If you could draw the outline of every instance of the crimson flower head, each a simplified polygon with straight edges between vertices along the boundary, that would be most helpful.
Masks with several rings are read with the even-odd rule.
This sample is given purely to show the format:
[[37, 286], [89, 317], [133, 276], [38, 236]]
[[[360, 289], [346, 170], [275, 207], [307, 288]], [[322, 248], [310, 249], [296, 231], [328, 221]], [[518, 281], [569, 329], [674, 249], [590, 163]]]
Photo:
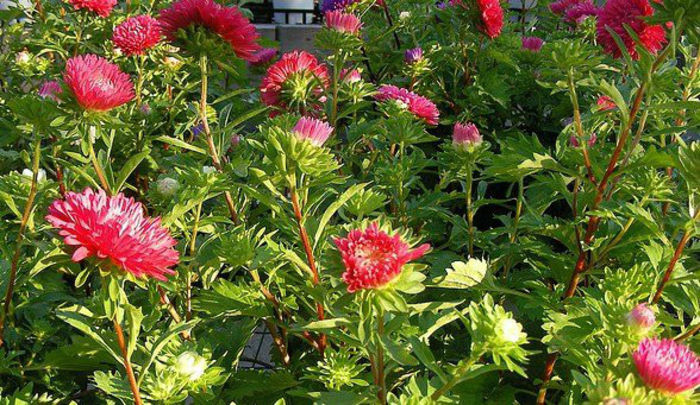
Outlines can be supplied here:
[[626, 25], [637, 35], [642, 46], [651, 53], [655, 53], [661, 49], [666, 42], [665, 31], [661, 25], [649, 25], [642, 19], [655, 13], [648, 0], [608, 0], [598, 14], [597, 31], [597, 40], [605, 50], [616, 58], [621, 57], [622, 53], [613, 37], [608, 30], [612, 30], [620, 37], [631, 57], [635, 59], [639, 57], [636, 47], [635, 39], [627, 32]]
[[278, 51], [274, 48], [264, 48], [259, 51], [253, 54], [249, 60], [249, 64], [252, 66], [263, 66], [267, 65], [272, 62], [277, 55]]
[[478, 129], [473, 123], [468, 123], [464, 124], [460, 123], [456, 123], [454, 127], [452, 136], [453, 146], [460, 148], [466, 148], [473, 145], [477, 145], [482, 144], [483, 138]]
[[168, 8], [161, 11], [158, 18], [165, 36], [169, 41], [176, 41], [178, 30], [187, 28], [191, 26], [201, 26], [214, 33], [229, 44], [237, 56], [245, 60], [251, 60], [254, 53], [261, 48], [256, 41], [259, 36], [255, 28], [236, 6], [227, 7], [219, 4], [213, 0], [178, 0]]
[[503, 18], [504, 14], [502, 7], [499, 0], [477, 0], [476, 2], [479, 10], [481, 19], [480, 30], [490, 38], [493, 39], [499, 36], [504, 24]]
[[657, 339], [645, 338], [639, 344], [638, 348], [632, 355], [637, 371], [646, 386], [668, 395], [675, 395], [694, 388], [700, 385], [700, 358], [686, 346], [669, 339]]
[[339, 11], [326, 11], [324, 18], [326, 27], [332, 30], [353, 35], [358, 35], [362, 25], [360, 20], [357, 16]]
[[541, 38], [537, 37], [527, 36], [522, 36], [522, 49], [528, 50], [534, 52], [539, 52], [545, 42]]
[[397, 87], [392, 85], [384, 85], [379, 88], [378, 92], [375, 96], [376, 100], [381, 102], [385, 101], [392, 100], [404, 107], [415, 116], [430, 125], [437, 125], [439, 117], [439, 111], [434, 103], [428, 99], [412, 92], [406, 89]]
[[335, 238], [334, 242], [340, 252], [345, 268], [342, 278], [347, 285], [347, 291], [351, 293], [364, 289], [380, 289], [399, 276], [404, 265], [411, 261], [422, 257], [430, 248], [430, 244], [424, 244], [415, 249], [411, 249], [409, 245], [401, 239], [398, 234], [391, 236], [379, 228], [378, 223], [373, 223], [363, 230], [357, 229], [352, 231], [344, 238]]
[[58, 103], [60, 100], [59, 96], [63, 91], [62, 87], [58, 81], [52, 80], [54, 81], [44, 81], [38, 91], [38, 95], [43, 98], [48, 98]]
[[318, 62], [315, 56], [305, 51], [294, 51], [282, 55], [281, 59], [270, 66], [262, 80], [260, 88], [262, 101], [269, 106], [274, 106], [286, 109], [291, 101], [306, 102], [312, 96], [318, 96], [327, 85], [329, 80], [326, 66]]
[[160, 280], [166, 280], [166, 275], [176, 274], [170, 267], [178, 263], [178, 253], [173, 247], [177, 244], [166, 228], [161, 225], [159, 218], [152, 218], [145, 216], [142, 204], [120, 194], [108, 197], [102, 189], [96, 192], [87, 187], [82, 193], [68, 192], [63, 200], [55, 200], [49, 208], [46, 219], [52, 226], [59, 229], [59, 233], [66, 245], [77, 248], [72, 255], [72, 261], [78, 262], [88, 257], [95, 257], [100, 260], [107, 261], [118, 268], [132, 274], [137, 278], [150, 277]]
[[99, 56], [88, 54], [74, 57], [69, 59], [66, 64], [66, 70], [64, 74], [64, 81], [70, 89], [79, 105], [89, 111], [107, 111], [126, 103], [134, 98], [133, 85], [128, 75], [120, 70], [118, 66]]
[[329, 137], [333, 131], [333, 127], [323, 121], [309, 117], [301, 117], [294, 127], [292, 131], [297, 138], [307, 140], [313, 145], [318, 147], [322, 146]]
[[121, 50], [126, 56], [141, 55], [147, 50], [153, 47], [160, 41], [161, 35], [161, 30], [158, 20], [148, 15], [138, 15], [127, 19], [114, 29], [112, 40], [115, 46]]
[[601, 95], [597, 100], [597, 104], [599, 112], [600, 111], [608, 111], [613, 110], [617, 107], [613, 100], [608, 96], [604, 95]]
[[68, 0], [75, 10], [86, 9], [95, 13], [101, 17], [105, 17], [109, 16], [112, 10], [117, 3], [117, 0]]

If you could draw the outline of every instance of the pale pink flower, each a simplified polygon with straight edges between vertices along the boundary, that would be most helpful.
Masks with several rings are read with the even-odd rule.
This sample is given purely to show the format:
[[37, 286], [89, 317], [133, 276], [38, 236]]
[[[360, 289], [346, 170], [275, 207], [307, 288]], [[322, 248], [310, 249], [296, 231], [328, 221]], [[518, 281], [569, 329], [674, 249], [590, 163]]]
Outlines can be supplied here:
[[309, 117], [301, 117], [294, 127], [292, 131], [298, 138], [307, 140], [315, 146], [321, 147], [329, 137], [333, 131], [333, 127], [321, 120]]
[[329, 11], [325, 13], [325, 26], [330, 29], [337, 31], [354, 35], [358, 34], [362, 26], [360, 19], [356, 15], [345, 13], [341, 11]]
[[472, 123], [457, 123], [454, 125], [452, 139], [453, 146], [460, 148], [465, 148], [474, 145], [478, 145], [482, 143], [483, 139], [477, 127]]
[[641, 303], [636, 306], [627, 314], [626, 319], [628, 324], [634, 328], [642, 330], [647, 330], [654, 326], [656, 320], [654, 312], [644, 303]]

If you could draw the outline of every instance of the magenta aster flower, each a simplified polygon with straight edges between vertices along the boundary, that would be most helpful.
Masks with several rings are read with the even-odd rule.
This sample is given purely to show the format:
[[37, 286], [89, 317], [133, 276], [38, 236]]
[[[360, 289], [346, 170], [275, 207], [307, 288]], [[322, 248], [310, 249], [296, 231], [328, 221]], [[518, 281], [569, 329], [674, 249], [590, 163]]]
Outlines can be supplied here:
[[636, 306], [627, 314], [626, 318], [628, 324], [634, 328], [637, 328], [641, 330], [647, 330], [654, 326], [656, 320], [654, 312], [645, 303], [641, 303]]
[[608, 0], [598, 14], [597, 31], [597, 42], [602, 45], [605, 51], [617, 58], [623, 54], [608, 29], [616, 33], [621, 39], [632, 58], [637, 59], [639, 56], [636, 48], [637, 44], [627, 31], [626, 26], [636, 33], [642, 46], [651, 53], [656, 53], [662, 48], [666, 41], [665, 32], [661, 25], [649, 25], [642, 19], [655, 13], [648, 0]]
[[405, 63], [410, 65], [419, 62], [424, 59], [423, 58], [423, 52], [422, 48], [418, 47], [417, 48], [409, 49], [405, 51], [404, 55], [404, 59]]
[[261, 83], [260, 89], [262, 101], [269, 106], [277, 106], [286, 110], [288, 103], [283, 94], [284, 87], [291, 81], [302, 82], [309, 84], [316, 80], [320, 82], [312, 92], [315, 93], [321, 93], [322, 87], [326, 87], [329, 81], [327, 69], [325, 65], [318, 62], [317, 58], [308, 52], [302, 51], [294, 51], [285, 54], [267, 70], [266, 74]]
[[54, 227], [59, 229], [59, 235], [63, 237], [66, 245], [78, 248], [73, 252], [72, 260], [78, 262], [88, 257], [95, 257], [100, 260], [104, 260], [136, 277], [150, 277], [160, 280], [166, 280], [166, 275], [176, 274], [170, 267], [178, 263], [178, 253], [174, 248], [176, 242], [170, 235], [167, 229], [162, 226], [159, 218], [154, 219], [145, 216], [142, 204], [120, 194], [116, 196], [107, 196], [103, 189], [96, 192], [87, 187], [82, 193], [67, 192], [64, 200], [55, 200], [49, 208], [46, 220]]
[[114, 29], [112, 40], [115, 46], [121, 50], [126, 56], [141, 55], [147, 50], [154, 47], [160, 41], [161, 35], [161, 30], [158, 21], [153, 17], [146, 15], [138, 15], [127, 19]]
[[599, 12], [599, 8], [590, 0], [584, 0], [572, 6], [566, 10], [565, 15], [565, 21], [572, 23], [580, 24], [585, 18], [593, 16], [593, 17], [597, 16]]
[[428, 99], [412, 92], [408, 90], [391, 85], [384, 85], [379, 88], [378, 92], [375, 96], [375, 100], [382, 102], [392, 100], [404, 106], [414, 115], [418, 118], [425, 121], [428, 125], [437, 125], [439, 117], [439, 111], [434, 103]]
[[75, 10], [86, 9], [95, 13], [101, 17], [108, 17], [114, 7], [117, 3], [117, 0], [68, 0]]
[[253, 54], [248, 63], [252, 66], [265, 66], [271, 63], [277, 55], [278, 51], [274, 48], [265, 48]]
[[67, 61], [64, 76], [64, 81], [70, 89], [79, 105], [89, 111], [107, 111], [126, 103], [134, 98], [133, 85], [128, 75], [120, 70], [118, 66], [99, 56], [88, 54], [74, 57]]
[[179, 29], [185, 29], [191, 26], [201, 26], [216, 34], [229, 44], [237, 56], [245, 60], [251, 60], [253, 54], [261, 48], [256, 42], [259, 36], [255, 28], [236, 6], [227, 7], [219, 4], [213, 0], [178, 0], [168, 8], [161, 11], [158, 19], [161, 24], [164, 35], [171, 41], [177, 41], [177, 33]]
[[583, 0], [559, 0], [552, 2], [549, 6], [550, 10], [555, 14], [559, 15], [563, 15], [568, 9], [577, 4]]
[[478, 145], [482, 143], [483, 139], [477, 127], [472, 123], [457, 123], [454, 125], [452, 139], [453, 146], [460, 148], [465, 148], [474, 145]]
[[378, 289], [383, 287], [399, 276], [404, 265], [411, 261], [422, 257], [430, 248], [430, 244], [424, 244], [412, 250], [406, 242], [402, 241], [399, 235], [391, 236], [379, 229], [377, 223], [373, 223], [364, 230], [357, 229], [352, 231], [344, 238], [335, 238], [334, 242], [340, 252], [345, 268], [342, 278], [347, 285], [347, 291], [352, 293], [362, 289]]
[[522, 49], [523, 49], [535, 52], [539, 52], [545, 42], [541, 38], [530, 36], [522, 36]]
[[294, 127], [292, 131], [299, 139], [307, 140], [313, 145], [318, 147], [322, 146], [329, 137], [333, 131], [333, 127], [321, 120], [309, 117], [301, 117]]
[[63, 90], [59, 82], [54, 80], [55, 81], [44, 81], [38, 91], [38, 95], [43, 98], [48, 98], [58, 103], [60, 100], [59, 96], [63, 91]]
[[355, 35], [359, 34], [362, 24], [359, 18], [352, 14], [345, 13], [341, 11], [327, 11], [325, 14], [325, 26], [330, 29], [340, 32]]
[[640, 377], [647, 386], [668, 395], [674, 395], [696, 388], [700, 383], [700, 359], [686, 346], [669, 339], [657, 339], [645, 338], [639, 344], [637, 349], [632, 355], [635, 365]]

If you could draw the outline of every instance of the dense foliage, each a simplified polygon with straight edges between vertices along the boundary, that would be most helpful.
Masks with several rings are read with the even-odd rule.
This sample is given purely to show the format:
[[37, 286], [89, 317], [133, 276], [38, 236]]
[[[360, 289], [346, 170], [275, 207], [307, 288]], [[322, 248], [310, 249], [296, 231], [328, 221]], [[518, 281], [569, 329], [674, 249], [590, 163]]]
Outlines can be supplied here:
[[[700, 100], [700, 3], [696, 0], [559, 0], [516, 13], [495, 0], [323, 0], [325, 21], [315, 40], [316, 51], [276, 52], [274, 43], [257, 35], [244, 4], [221, 4], [211, 0], [144, 1], [88, 0], [36, 0], [28, 6], [0, 10], [0, 295], [0, 404], [39, 403], [355, 404], [510, 403], [697, 404], [700, 379], [700, 288], [697, 232], [700, 213]], [[243, 354], [258, 330], [271, 336], [270, 363]]]

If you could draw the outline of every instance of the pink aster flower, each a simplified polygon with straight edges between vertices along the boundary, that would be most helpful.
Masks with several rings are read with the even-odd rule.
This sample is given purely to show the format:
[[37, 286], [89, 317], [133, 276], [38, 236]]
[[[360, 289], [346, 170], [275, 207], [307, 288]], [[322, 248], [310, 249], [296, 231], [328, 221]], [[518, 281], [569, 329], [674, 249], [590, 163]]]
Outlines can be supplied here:
[[274, 48], [264, 48], [252, 55], [252, 56], [249, 60], [249, 64], [252, 66], [265, 66], [271, 63], [277, 55], [278, 51]]
[[343, 82], [349, 83], [353, 83], [361, 81], [362, 79], [360, 71], [357, 69], [342, 69], [340, 73], [340, 77]]
[[313, 145], [318, 147], [322, 146], [329, 137], [333, 131], [333, 127], [321, 120], [309, 117], [301, 117], [294, 127], [292, 131], [298, 138], [307, 140]]
[[620, 37], [632, 58], [637, 59], [639, 56], [636, 48], [637, 44], [627, 31], [626, 26], [636, 33], [643, 47], [651, 53], [655, 53], [661, 49], [666, 42], [665, 31], [661, 25], [649, 25], [642, 19], [655, 13], [648, 0], [608, 0], [598, 14], [597, 31], [597, 39], [606, 51], [615, 57], [620, 57], [622, 53], [613, 37], [608, 31], [609, 28]]
[[285, 54], [267, 70], [266, 74], [261, 83], [260, 89], [262, 101], [269, 106], [274, 106], [285, 109], [288, 107], [288, 103], [283, 94], [284, 87], [292, 81], [308, 86], [312, 87], [311, 94], [320, 94], [324, 88], [328, 85], [328, 74], [326, 66], [318, 62], [317, 58], [313, 55], [305, 51], [294, 51]]
[[493, 39], [499, 36], [504, 25], [503, 16], [504, 15], [500, 0], [476, 0], [477, 5], [479, 10], [481, 19], [480, 30], [490, 38]]
[[468, 123], [464, 124], [460, 123], [456, 123], [453, 129], [452, 142], [454, 147], [461, 148], [466, 148], [473, 145], [478, 145], [482, 143], [483, 139], [477, 127], [472, 123]]
[[637, 349], [632, 355], [637, 371], [646, 386], [668, 395], [675, 395], [694, 388], [700, 385], [700, 358], [686, 346], [669, 339], [655, 339], [645, 338], [640, 343]]
[[552, 2], [549, 6], [550, 10], [555, 14], [559, 15], [563, 15], [567, 10], [577, 4], [583, 0], [559, 0]]
[[535, 52], [539, 52], [545, 42], [541, 38], [529, 36], [522, 36], [522, 49], [523, 49]]
[[590, 0], [584, 0], [572, 6], [566, 10], [565, 15], [565, 21], [572, 23], [580, 24], [585, 18], [593, 16], [593, 17], [597, 16], [599, 12], [599, 8]]
[[404, 265], [411, 261], [422, 257], [430, 248], [430, 244], [424, 244], [415, 249], [411, 249], [409, 245], [401, 239], [398, 234], [391, 236], [379, 229], [377, 223], [373, 223], [364, 230], [357, 229], [352, 231], [344, 238], [335, 238], [334, 242], [340, 252], [345, 268], [342, 278], [347, 285], [347, 291], [351, 293], [364, 289], [378, 289], [383, 287], [399, 276]]
[[613, 100], [608, 96], [604, 95], [601, 95], [597, 100], [598, 110], [601, 111], [608, 111], [616, 109], [617, 107]]
[[255, 28], [236, 6], [229, 7], [221, 5], [213, 0], [178, 0], [168, 8], [161, 11], [158, 20], [160, 21], [163, 33], [168, 40], [177, 41], [177, 33], [179, 29], [185, 29], [191, 26], [199, 26], [203, 27], [219, 36], [230, 45], [237, 56], [245, 60], [251, 60], [254, 53], [261, 48], [256, 41], [259, 35]]
[[642, 330], [647, 330], [654, 326], [656, 320], [654, 312], [645, 303], [641, 303], [636, 306], [627, 314], [626, 318], [627, 322], [631, 327], [636, 328]]
[[38, 95], [43, 98], [48, 98], [58, 103], [60, 100], [59, 96], [63, 91], [63, 90], [59, 82], [54, 80], [55, 81], [44, 81], [38, 91]]
[[116, 196], [107, 196], [103, 189], [96, 192], [87, 187], [82, 193], [67, 192], [64, 200], [55, 200], [49, 208], [46, 219], [53, 227], [58, 228], [65, 244], [76, 248], [72, 255], [72, 261], [78, 262], [88, 257], [96, 257], [138, 277], [150, 277], [160, 280], [166, 280], [166, 275], [176, 274], [170, 267], [178, 263], [178, 253], [174, 248], [176, 242], [170, 235], [167, 229], [162, 226], [159, 218], [150, 218], [144, 215], [144, 208], [142, 204], [120, 194]]
[[64, 74], [64, 81], [70, 89], [79, 105], [88, 111], [107, 111], [126, 103], [134, 98], [133, 85], [128, 75], [120, 70], [118, 66], [99, 56], [88, 54], [74, 57], [69, 59], [66, 64], [66, 70]]
[[428, 125], [437, 125], [439, 117], [439, 112], [435, 104], [428, 99], [412, 92], [408, 90], [391, 85], [384, 85], [379, 88], [378, 92], [375, 96], [376, 100], [381, 102], [385, 101], [392, 100], [403, 105], [414, 115], [418, 118], [425, 121]]
[[141, 55], [147, 50], [154, 47], [160, 40], [161, 36], [161, 31], [158, 20], [148, 15], [138, 15], [127, 19], [114, 29], [112, 40], [115, 46], [125, 53], [126, 56]]
[[325, 14], [325, 26], [329, 29], [344, 33], [355, 35], [359, 34], [362, 24], [359, 18], [352, 14], [345, 13], [341, 11], [327, 11]]
[[109, 16], [112, 10], [117, 3], [117, 0], [68, 0], [75, 10], [86, 9], [95, 13], [101, 17], [105, 17]]

